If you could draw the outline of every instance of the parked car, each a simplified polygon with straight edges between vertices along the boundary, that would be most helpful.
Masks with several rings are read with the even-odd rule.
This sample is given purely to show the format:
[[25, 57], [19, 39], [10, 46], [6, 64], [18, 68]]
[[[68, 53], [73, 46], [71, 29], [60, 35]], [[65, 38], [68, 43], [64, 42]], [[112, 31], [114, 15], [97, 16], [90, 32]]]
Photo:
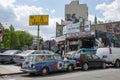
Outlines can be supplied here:
[[54, 52], [47, 50], [28, 50], [24, 51], [22, 53], [16, 54], [16, 58], [15, 56], [14, 60], [18, 65], [22, 65], [21, 64], [25, 59], [26, 57], [32, 54], [54, 54]]
[[26, 56], [30, 55], [31, 54], [37, 53], [36, 50], [26, 50], [20, 53], [15, 55], [16, 57], [13, 58], [16, 64], [17, 63], [19, 65], [25, 60]]
[[46, 75], [50, 72], [57, 71], [73, 71], [74, 67], [75, 67], [76, 61], [74, 60], [63, 60], [61, 56], [62, 55], [56, 54], [34, 54], [27, 56], [27, 57], [23, 63], [22, 64], [21, 69], [24, 73], [25, 72], [32, 74], [37, 74]]
[[65, 56], [67, 59], [71, 58], [69, 57], [77, 52], [75, 51], [72, 51], [65, 53]]
[[92, 67], [99, 67], [106, 68], [106, 62], [105, 61], [101, 59], [96, 55], [90, 51], [86, 51], [82, 50], [83, 51], [79, 51], [70, 57], [70, 59], [75, 60], [76, 60], [76, 66], [78, 67], [82, 67], [83, 70], [87, 70]]
[[70, 55], [70, 58], [74, 56], [74, 57], [78, 57], [83, 53], [89, 54], [88, 53], [96, 54], [96, 49], [92, 48], [82, 48], [78, 50], [74, 53], [75, 54]]
[[22, 52], [21, 50], [8, 50], [0, 54], [0, 63], [4, 63], [8, 62], [9, 63], [13, 63], [14, 61], [14, 59], [13, 59], [15, 56], [15, 54], [18, 54]]
[[106, 61], [108, 63], [106, 64], [111, 64], [118, 68], [119, 66], [120, 68], [120, 48], [110, 47], [106, 47], [102, 48], [98, 48], [96, 54], [98, 56], [102, 59]]

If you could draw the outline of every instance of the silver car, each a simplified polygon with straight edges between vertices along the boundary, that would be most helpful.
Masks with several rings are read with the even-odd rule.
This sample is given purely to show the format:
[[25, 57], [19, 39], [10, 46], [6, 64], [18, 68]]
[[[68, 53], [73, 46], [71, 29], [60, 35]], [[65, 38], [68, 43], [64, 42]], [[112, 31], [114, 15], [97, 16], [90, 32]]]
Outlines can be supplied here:
[[21, 50], [8, 50], [0, 54], [0, 63], [7, 63], [5, 62], [9, 63], [13, 63], [14, 61], [14, 59], [13, 59], [15, 56], [15, 54], [18, 54], [22, 52]]

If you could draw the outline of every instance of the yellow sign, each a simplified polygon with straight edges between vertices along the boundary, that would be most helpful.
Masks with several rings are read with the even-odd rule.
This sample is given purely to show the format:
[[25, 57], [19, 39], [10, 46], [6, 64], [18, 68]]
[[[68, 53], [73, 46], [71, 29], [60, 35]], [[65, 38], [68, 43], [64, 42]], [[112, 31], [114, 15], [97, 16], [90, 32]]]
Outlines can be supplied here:
[[48, 25], [48, 15], [31, 15], [29, 18], [29, 24], [30, 26], [37, 25]]

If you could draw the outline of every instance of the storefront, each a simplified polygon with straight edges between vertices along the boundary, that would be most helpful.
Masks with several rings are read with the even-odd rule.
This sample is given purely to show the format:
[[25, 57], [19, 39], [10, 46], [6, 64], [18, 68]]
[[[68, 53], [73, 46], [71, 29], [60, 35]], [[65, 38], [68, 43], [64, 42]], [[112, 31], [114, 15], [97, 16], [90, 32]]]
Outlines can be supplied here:
[[61, 51], [62, 49], [62, 52], [66, 52], [73, 51], [77, 50], [81, 48], [91, 48], [106, 47], [110, 46], [115, 47], [117, 45], [119, 45], [115, 39], [116, 39], [116, 36], [113, 34], [108, 33], [95, 30], [96, 31], [89, 31], [85, 32], [73, 33], [65, 34], [64, 36], [57, 38], [58, 40], [57, 44], [58, 43]]

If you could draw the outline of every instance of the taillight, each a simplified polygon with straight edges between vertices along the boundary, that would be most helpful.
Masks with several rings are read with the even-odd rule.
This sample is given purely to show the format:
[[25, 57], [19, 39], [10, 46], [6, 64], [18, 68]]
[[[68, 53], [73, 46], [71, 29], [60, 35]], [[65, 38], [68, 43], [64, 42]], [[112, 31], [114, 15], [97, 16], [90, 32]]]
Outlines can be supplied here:
[[112, 51], [110, 47], [109, 50], [110, 54], [112, 54]]
[[81, 62], [84, 61], [80, 58], [78, 58], [77, 61]]

